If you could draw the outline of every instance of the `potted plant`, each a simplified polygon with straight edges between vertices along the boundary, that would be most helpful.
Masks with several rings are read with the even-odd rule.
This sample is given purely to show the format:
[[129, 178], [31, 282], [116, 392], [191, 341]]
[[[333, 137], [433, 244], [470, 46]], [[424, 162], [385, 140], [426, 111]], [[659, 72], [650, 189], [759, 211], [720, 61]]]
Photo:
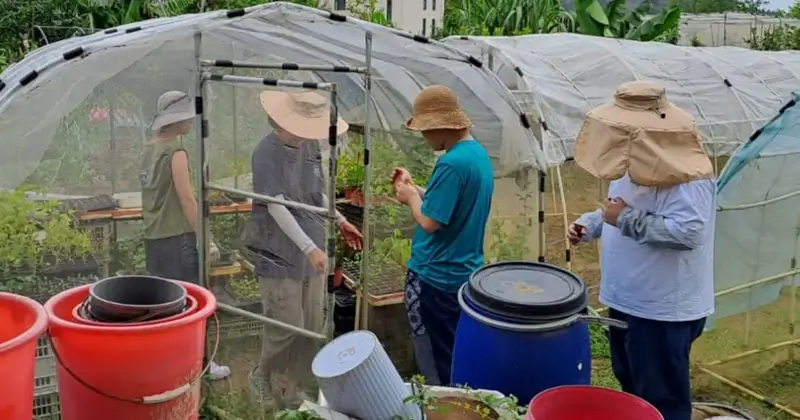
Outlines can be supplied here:
[[363, 181], [364, 173], [364, 168], [360, 151], [356, 151], [354, 146], [340, 154], [338, 159], [337, 176], [336, 183], [344, 198], [346, 200], [357, 206], [363, 206], [363, 194], [360, 186]]
[[517, 399], [513, 396], [504, 396], [496, 392], [490, 392], [470, 389], [466, 387], [453, 388], [449, 387], [432, 387], [425, 385], [423, 376], [417, 375], [411, 379], [410, 388], [413, 394], [404, 400], [417, 406], [424, 412], [424, 420], [487, 420], [491, 419], [512, 420], [523, 419], [526, 407], [519, 407]]

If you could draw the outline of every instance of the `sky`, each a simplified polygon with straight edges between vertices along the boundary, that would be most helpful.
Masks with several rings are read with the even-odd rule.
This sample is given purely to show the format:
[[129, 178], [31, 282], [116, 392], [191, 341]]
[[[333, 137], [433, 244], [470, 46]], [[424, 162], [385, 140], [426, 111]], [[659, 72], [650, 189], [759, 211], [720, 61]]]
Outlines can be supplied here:
[[767, 8], [770, 9], [774, 9], [772, 10], [779, 9], [786, 10], [790, 7], [793, 2], [793, 0], [770, 0], [768, 5]]

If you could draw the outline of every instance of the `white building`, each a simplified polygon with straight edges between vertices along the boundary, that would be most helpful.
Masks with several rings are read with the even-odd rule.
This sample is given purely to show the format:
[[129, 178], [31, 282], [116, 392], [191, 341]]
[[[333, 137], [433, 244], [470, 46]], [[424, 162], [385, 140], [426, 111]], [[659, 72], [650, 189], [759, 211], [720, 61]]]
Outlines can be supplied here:
[[[435, 27], [441, 29], [444, 9], [444, 0], [376, 0], [376, 9], [383, 11], [387, 18], [393, 23], [394, 27], [416, 34], [427, 36], [432, 36]], [[322, 0], [323, 7], [338, 12], [345, 12], [354, 5], [367, 4], [370, 0]]]

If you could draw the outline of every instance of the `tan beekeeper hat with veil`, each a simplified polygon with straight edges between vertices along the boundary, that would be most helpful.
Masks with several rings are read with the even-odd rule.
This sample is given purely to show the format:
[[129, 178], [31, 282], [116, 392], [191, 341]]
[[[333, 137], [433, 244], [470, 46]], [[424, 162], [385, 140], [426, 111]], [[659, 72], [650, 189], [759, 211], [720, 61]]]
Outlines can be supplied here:
[[704, 151], [693, 117], [667, 100], [664, 88], [652, 82], [637, 81], [619, 85], [612, 102], [595, 108], [587, 114], [576, 140], [574, 155], [576, 163], [582, 168], [598, 178], [609, 181], [619, 179], [627, 173], [635, 184], [653, 187], [668, 187], [699, 179], [706, 179], [714, 176], [712, 163]]

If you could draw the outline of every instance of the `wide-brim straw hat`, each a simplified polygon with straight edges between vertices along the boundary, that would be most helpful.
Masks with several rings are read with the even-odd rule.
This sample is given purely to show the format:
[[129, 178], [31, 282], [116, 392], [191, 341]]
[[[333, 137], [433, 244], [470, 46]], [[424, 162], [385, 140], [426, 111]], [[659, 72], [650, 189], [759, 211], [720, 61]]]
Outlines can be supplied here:
[[[282, 129], [299, 138], [313, 140], [320, 140], [328, 138], [330, 125], [330, 104], [326, 98], [315, 92], [299, 92], [265, 91], [260, 94], [260, 102], [267, 115]], [[347, 132], [349, 125], [339, 117], [336, 122], [337, 136]]]
[[179, 91], [168, 91], [160, 96], [157, 102], [157, 108], [156, 115], [150, 127], [152, 131], [158, 131], [165, 127], [176, 123], [193, 119], [196, 115], [191, 98], [187, 93]]
[[645, 186], [673, 186], [693, 180], [710, 178], [714, 176], [712, 164], [705, 152], [693, 117], [667, 100], [665, 89], [657, 84], [645, 81], [635, 81], [619, 86], [611, 102], [591, 110], [587, 115], [576, 139], [574, 158], [579, 166], [598, 178], [609, 181], [619, 179], [627, 173], [635, 184]]
[[413, 116], [406, 121], [405, 125], [407, 129], [414, 131], [424, 131], [445, 129], [458, 130], [466, 129], [471, 127], [471, 122], [459, 104], [458, 98], [452, 90], [445, 86], [439, 85], [425, 87], [417, 96], [413, 105]]

